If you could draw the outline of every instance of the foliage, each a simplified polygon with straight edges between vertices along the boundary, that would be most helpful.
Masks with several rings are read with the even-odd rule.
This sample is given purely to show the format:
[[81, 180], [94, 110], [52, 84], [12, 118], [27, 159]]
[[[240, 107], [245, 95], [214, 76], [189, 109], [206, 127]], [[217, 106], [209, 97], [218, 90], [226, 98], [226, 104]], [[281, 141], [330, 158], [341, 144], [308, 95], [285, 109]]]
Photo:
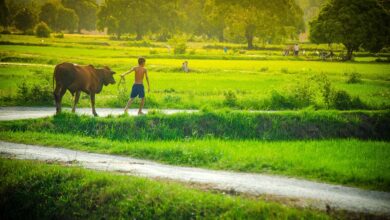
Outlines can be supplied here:
[[225, 99], [223, 103], [225, 105], [229, 107], [235, 107], [237, 104], [237, 98], [235, 93], [233, 92], [235, 91], [230, 90], [226, 92], [224, 92]]
[[187, 47], [186, 40], [185, 36], [177, 36], [175, 37], [170, 39], [168, 42], [174, 49], [174, 54], [184, 54], [186, 51]]
[[24, 8], [18, 12], [15, 16], [15, 27], [22, 31], [26, 33], [27, 31], [32, 29], [34, 27], [37, 22], [37, 17], [31, 9], [27, 8]]
[[54, 34], [54, 37], [57, 38], [64, 38], [64, 34], [62, 32]]
[[79, 28], [78, 27], [78, 23], [79, 19], [77, 15], [73, 9], [71, 9], [63, 7], [59, 7], [58, 10], [56, 21], [57, 30], [67, 30], [71, 33], [73, 33], [75, 29]]
[[361, 76], [362, 78], [361, 74], [360, 74], [356, 72], [353, 72], [348, 74], [346, 73], [344, 74], [348, 77], [347, 82], [347, 83], [352, 84], [358, 83], [362, 82]]
[[80, 33], [81, 29], [91, 30], [95, 30], [96, 26], [97, 18], [97, 13], [98, 7], [95, 0], [62, 0], [62, 4], [66, 7], [74, 10], [77, 15], [78, 18], [77, 23], [78, 32]]
[[305, 106], [323, 104], [327, 108], [331, 107], [330, 103], [331, 96], [334, 90], [330, 81], [327, 76], [323, 73], [317, 74], [310, 75], [306, 77], [302, 80], [298, 81], [292, 90], [293, 98], [296, 99], [300, 106]]
[[[146, 33], [154, 28], [157, 21], [155, 14], [151, 10], [162, 4], [160, 3], [154, 2], [151, 0], [137, 1], [115, 0], [107, 0], [104, 4], [100, 6], [98, 13], [98, 21], [97, 25], [99, 30], [106, 28], [109, 34], [115, 34], [119, 40], [121, 35], [125, 33], [136, 33], [136, 40], [141, 40]], [[134, 19], [128, 19], [129, 15]], [[154, 6], [151, 4], [154, 3]]]
[[10, 13], [8, 6], [5, 0], [0, 0], [0, 25], [3, 26], [6, 31], [11, 22]]
[[58, 13], [58, 9], [60, 6], [59, 4], [53, 1], [51, 1], [42, 5], [40, 10], [39, 19], [48, 25], [51, 29], [56, 30], [57, 30], [56, 23], [58, 21], [56, 21]]
[[46, 38], [50, 37], [50, 32], [51, 32], [49, 27], [48, 27], [46, 23], [42, 22], [40, 22], [35, 28], [35, 33], [37, 37]]
[[310, 23], [310, 37], [312, 42], [319, 43], [342, 43], [347, 49], [347, 55], [346, 59], [351, 60], [353, 51], [357, 51], [361, 47], [372, 52], [377, 52], [390, 43], [389, 39], [390, 31], [388, 25], [390, 22], [390, 14], [381, 3], [375, 0], [331, 0], [322, 9], [317, 19]]
[[52, 91], [48, 86], [47, 84], [42, 86], [43, 85], [36, 84], [29, 86], [26, 82], [22, 82], [22, 83], [18, 85], [18, 91], [16, 96], [16, 100], [22, 104], [24, 105], [35, 104], [41, 104], [45, 105], [52, 104], [53, 102]]
[[335, 108], [341, 110], [346, 110], [350, 109], [352, 103], [350, 95], [346, 92], [342, 90], [340, 90], [335, 92], [332, 99], [332, 103]]
[[270, 1], [263, 0], [257, 1], [244, 0], [239, 2], [230, 0], [231, 1], [219, 1], [222, 7], [226, 7], [225, 16], [226, 16], [227, 32], [230, 35], [234, 37], [245, 38], [248, 45], [248, 49], [253, 49], [254, 45], [253, 44], [254, 37], [257, 37], [261, 39], [263, 43], [272, 41], [277, 42], [283, 37], [287, 37], [294, 36], [303, 30], [304, 26], [302, 18], [302, 12], [295, 2], [286, 0]]

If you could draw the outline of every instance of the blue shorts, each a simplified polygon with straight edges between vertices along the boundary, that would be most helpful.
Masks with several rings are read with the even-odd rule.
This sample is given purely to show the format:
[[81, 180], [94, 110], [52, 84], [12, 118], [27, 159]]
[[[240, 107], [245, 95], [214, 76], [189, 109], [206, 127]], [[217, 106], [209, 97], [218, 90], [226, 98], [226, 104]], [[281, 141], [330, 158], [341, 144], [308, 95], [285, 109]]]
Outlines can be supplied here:
[[134, 84], [132, 88], [132, 89], [131, 93], [130, 98], [134, 98], [138, 96], [140, 97], [138, 98], [143, 98], [145, 97], [144, 86], [143, 84]]

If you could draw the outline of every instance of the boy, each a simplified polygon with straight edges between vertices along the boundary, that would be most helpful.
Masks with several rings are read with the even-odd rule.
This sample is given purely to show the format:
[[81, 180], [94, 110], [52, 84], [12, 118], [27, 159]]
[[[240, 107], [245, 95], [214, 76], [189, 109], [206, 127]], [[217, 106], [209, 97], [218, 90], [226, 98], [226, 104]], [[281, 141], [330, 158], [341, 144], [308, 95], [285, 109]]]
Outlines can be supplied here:
[[130, 98], [126, 106], [124, 111], [126, 115], [128, 113], [128, 109], [133, 101], [135, 97], [139, 96], [140, 99], [141, 97], [141, 101], [138, 113], [140, 115], [145, 114], [141, 111], [144, 105], [145, 99], [145, 95], [143, 81], [144, 76], [146, 76], [146, 80], [148, 85], [148, 92], [150, 92], [149, 78], [148, 77], [146, 68], [144, 68], [146, 62], [144, 58], [140, 57], [138, 60], [138, 66], [132, 68], [128, 71], [120, 75], [124, 79], [125, 76], [133, 71], [135, 72], [135, 81], [133, 85], [131, 93]]

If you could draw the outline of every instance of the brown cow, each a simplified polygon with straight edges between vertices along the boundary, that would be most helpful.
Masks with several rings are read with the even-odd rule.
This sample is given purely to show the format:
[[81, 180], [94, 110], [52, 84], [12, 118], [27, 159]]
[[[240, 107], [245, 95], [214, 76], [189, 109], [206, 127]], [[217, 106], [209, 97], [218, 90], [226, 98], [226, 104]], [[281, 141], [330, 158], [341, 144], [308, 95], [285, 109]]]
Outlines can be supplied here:
[[74, 103], [72, 108], [72, 112], [74, 112], [80, 96], [80, 92], [82, 91], [90, 95], [91, 104], [92, 112], [96, 117], [97, 115], [95, 108], [95, 94], [102, 92], [103, 84], [106, 86], [110, 84], [115, 84], [115, 81], [113, 77], [114, 72], [107, 67], [100, 69], [95, 69], [93, 65], [84, 66], [80, 66], [75, 64], [69, 63], [63, 63], [56, 65], [54, 72], [53, 81], [53, 87], [54, 85], [54, 80], [56, 81], [56, 85], [55, 89], [53, 93], [56, 104], [56, 111], [58, 115], [61, 111], [61, 105], [62, 97], [68, 89], [74, 98]]

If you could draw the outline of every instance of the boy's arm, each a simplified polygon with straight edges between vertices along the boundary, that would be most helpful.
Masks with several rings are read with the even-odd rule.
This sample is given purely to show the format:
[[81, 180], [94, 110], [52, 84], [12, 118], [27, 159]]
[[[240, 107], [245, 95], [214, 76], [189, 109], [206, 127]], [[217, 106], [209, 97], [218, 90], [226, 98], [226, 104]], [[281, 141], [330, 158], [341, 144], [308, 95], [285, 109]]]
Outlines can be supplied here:
[[132, 72], [133, 70], [134, 72], [134, 67], [132, 68], [128, 71], [120, 75], [122, 77], [123, 77]]
[[148, 92], [150, 92], [150, 85], [148, 76], [147, 71], [145, 68], [145, 75], [148, 87]]

